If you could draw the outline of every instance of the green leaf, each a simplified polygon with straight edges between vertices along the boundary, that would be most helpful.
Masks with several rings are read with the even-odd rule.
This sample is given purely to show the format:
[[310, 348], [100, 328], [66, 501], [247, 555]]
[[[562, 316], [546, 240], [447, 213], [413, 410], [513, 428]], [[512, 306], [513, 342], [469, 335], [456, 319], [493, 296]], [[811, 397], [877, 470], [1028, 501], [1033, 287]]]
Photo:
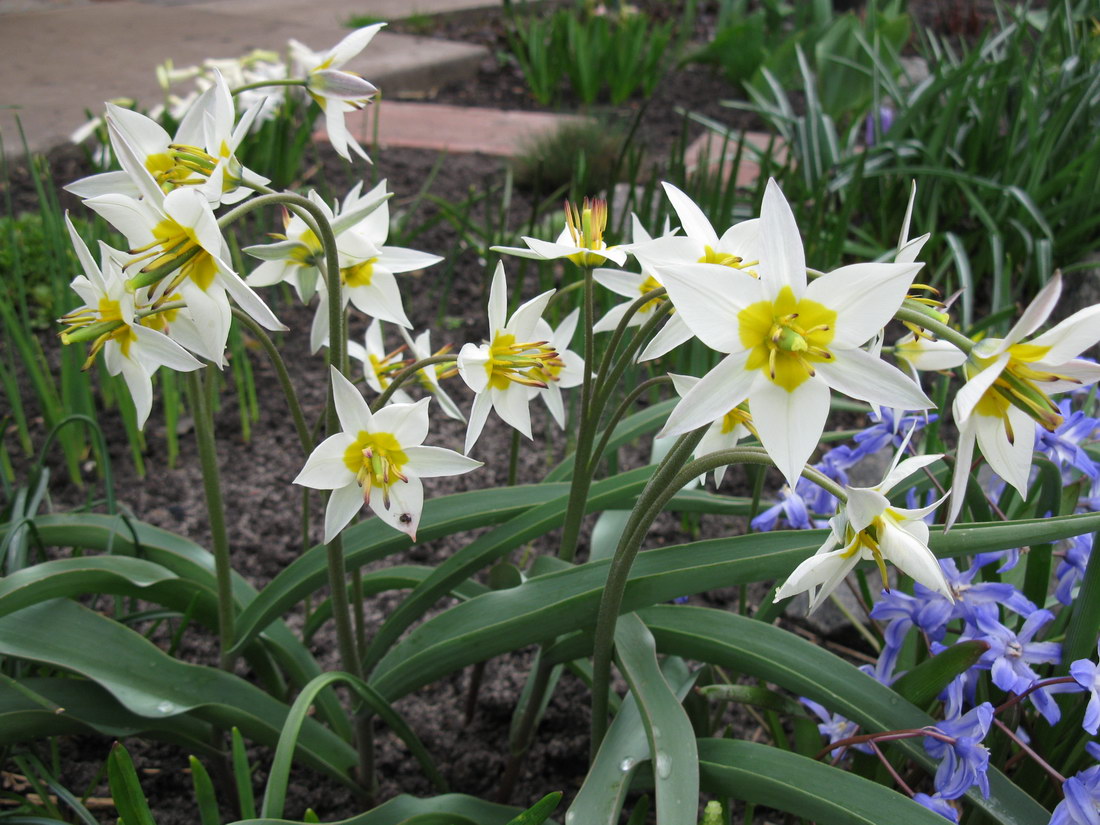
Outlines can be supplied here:
[[559, 805], [563, 795], [559, 790], [548, 794], [541, 799], [528, 809], [511, 820], [507, 825], [542, 825]]
[[664, 825], [696, 825], [699, 788], [698, 757], [692, 725], [680, 701], [660, 671], [653, 637], [636, 614], [620, 616], [615, 632], [615, 648], [621, 670], [636, 698], [644, 725], [654, 770], [657, 819]]
[[[859, 724], [868, 732], [921, 728], [934, 724], [934, 719], [867, 674], [828, 651], [777, 627], [724, 611], [695, 607], [658, 605], [638, 612], [655, 637], [660, 650], [747, 673], [813, 700]], [[988, 769], [991, 794], [987, 800], [974, 788], [966, 795], [970, 802], [1002, 825], [1047, 825], [1050, 813], [996, 769]], [[936, 765], [917, 740], [902, 740], [891, 744], [930, 771]]]
[[934, 700], [955, 677], [964, 672], [977, 662], [990, 645], [978, 639], [959, 643], [926, 660], [897, 679], [892, 686], [895, 691], [917, 707], [925, 707]]
[[904, 823], [908, 825], [943, 825], [943, 817], [916, 803], [907, 797], [873, 781], [800, 755], [769, 746], [744, 741], [721, 739], [701, 739], [698, 743], [702, 784], [706, 791], [789, 812], [823, 825], [881, 825], [885, 823]]
[[21, 569], [0, 580], [0, 617], [47, 599], [99, 593], [108, 593], [132, 596], [156, 602], [156, 596], [147, 591], [151, 586], [179, 578], [162, 566], [144, 560], [117, 556], [85, 556], [49, 561]]
[[184, 715], [161, 719], [146, 718], [128, 711], [100, 686], [80, 679], [52, 677], [20, 679], [19, 686], [45, 700], [49, 705], [31, 700], [27, 694], [6, 685], [0, 686], [0, 746], [35, 740], [57, 735], [95, 733], [116, 739], [137, 736], [169, 742], [211, 758], [219, 756], [220, 752], [212, 746], [212, 727], [201, 720]]
[[[426, 502], [417, 533], [420, 541], [424, 542], [463, 531], [501, 522], [567, 492], [567, 485], [551, 484], [476, 491], [431, 499]], [[326, 583], [328, 574], [326, 548], [320, 545], [312, 548], [279, 573], [238, 616], [237, 639], [233, 651], [239, 650], [272, 622]], [[346, 566], [349, 570], [386, 557], [408, 547], [411, 543], [408, 537], [391, 529], [375, 517], [344, 530], [343, 537]]]
[[119, 815], [120, 825], [156, 825], [143, 792], [130, 756], [121, 743], [115, 742], [108, 759], [108, 775], [110, 791]]
[[[508, 825], [519, 812], [518, 808], [491, 803], [474, 797], [461, 794], [446, 794], [424, 799], [401, 795], [365, 813], [328, 825], [401, 825], [413, 817], [431, 814], [444, 814], [452, 816], [454, 821], [470, 820], [478, 825]], [[285, 819], [257, 818], [237, 822], [233, 825], [288, 825]]]
[[231, 732], [231, 748], [233, 772], [237, 792], [239, 808], [242, 818], [250, 818], [256, 815], [251, 768], [245, 746], [244, 740], [238, 728], [234, 727]]
[[[140, 635], [107, 618], [65, 599], [36, 604], [0, 619], [0, 653], [52, 665], [78, 673], [105, 688], [131, 713], [159, 720], [186, 712], [222, 728], [237, 726], [253, 740], [274, 746], [286, 721], [288, 707], [245, 680], [221, 670], [184, 663], [171, 658]], [[358, 761], [353, 747], [314, 720], [306, 720], [298, 756], [310, 766], [348, 783], [348, 769]]]
[[202, 762], [193, 756], [189, 756], [189, 760], [194, 788], [195, 797], [199, 810], [201, 825], [221, 825], [221, 818], [218, 804], [212, 781]]

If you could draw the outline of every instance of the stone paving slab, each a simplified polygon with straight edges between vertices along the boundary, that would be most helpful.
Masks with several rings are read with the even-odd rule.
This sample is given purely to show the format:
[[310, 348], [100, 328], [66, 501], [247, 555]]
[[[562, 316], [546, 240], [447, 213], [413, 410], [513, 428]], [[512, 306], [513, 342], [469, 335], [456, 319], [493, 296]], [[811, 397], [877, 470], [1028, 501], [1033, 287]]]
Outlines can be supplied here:
[[[757, 132], [731, 133], [728, 138], [716, 132], [707, 131], [694, 140], [685, 151], [685, 167], [690, 172], [696, 171], [705, 164], [709, 171], [715, 174], [721, 171], [726, 181], [733, 172], [732, 165], [737, 153], [739, 135], [743, 135], [746, 145], [742, 153], [741, 161], [736, 170], [736, 185], [741, 188], [747, 188], [755, 185], [760, 175], [760, 166], [757, 160], [758, 154], [765, 152], [773, 138], [770, 134]], [[776, 161], [781, 162], [786, 158], [786, 147], [781, 139], [776, 138], [773, 150]]]
[[[85, 121], [85, 109], [99, 114], [105, 99], [132, 97], [151, 107], [163, 96], [155, 80], [155, 67], [170, 57], [177, 66], [188, 66], [209, 57], [237, 57], [255, 48], [282, 50], [291, 36], [319, 51], [331, 47], [349, 31], [341, 25], [353, 7], [360, 14], [403, 16], [417, 9], [427, 12], [475, 8], [473, 0], [313, 0], [219, 0], [171, 6], [172, 0], [145, 2], [126, 0], [78, 4], [78, 0], [35, 0], [36, 10], [0, 14], [0, 131], [8, 154], [22, 154], [15, 117], [21, 119], [31, 152], [41, 152], [68, 141], [69, 135]], [[473, 76], [487, 51], [471, 45], [382, 32], [348, 69], [362, 73], [387, 94], [439, 85], [444, 80]], [[261, 15], [253, 13], [259, 5], [266, 11]], [[28, 0], [0, 0], [4, 4]], [[488, 0], [476, 0], [484, 8]]]
[[397, 146], [455, 153], [475, 152], [504, 157], [514, 157], [532, 139], [552, 132], [568, 121], [584, 121], [584, 117], [540, 112], [504, 111], [486, 108], [387, 100], [348, 115], [347, 122], [349, 129], [366, 148], [373, 142], [376, 117], [378, 142], [381, 147]]

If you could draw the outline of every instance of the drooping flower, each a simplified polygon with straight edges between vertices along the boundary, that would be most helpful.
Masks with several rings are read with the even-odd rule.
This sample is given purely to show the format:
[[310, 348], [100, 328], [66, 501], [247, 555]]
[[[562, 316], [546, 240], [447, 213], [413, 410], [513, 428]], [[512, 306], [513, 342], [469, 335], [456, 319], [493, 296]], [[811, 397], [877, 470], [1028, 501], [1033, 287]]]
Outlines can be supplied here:
[[1062, 414], [1049, 395], [1094, 383], [1100, 378], [1100, 365], [1075, 357], [1100, 340], [1100, 304], [1083, 309], [1028, 342], [1024, 340], [1045, 322], [1061, 295], [1061, 274], [1055, 273], [1004, 339], [989, 338], [979, 342], [971, 353], [965, 367], [969, 379], [954, 398], [953, 413], [959, 432], [952, 498], [947, 523], [952, 525], [961, 510], [976, 443], [992, 469], [1022, 496], [1026, 497], [1035, 439], [1035, 420], [1052, 432], [1063, 423]]
[[488, 309], [489, 340], [481, 345], [466, 343], [460, 351], [457, 360], [459, 373], [476, 396], [470, 415], [464, 451], [468, 454], [476, 442], [492, 408], [508, 424], [531, 439], [529, 403], [531, 387], [545, 388], [546, 382], [540, 375], [545, 364], [553, 366], [559, 359], [548, 341], [537, 338], [538, 322], [554, 291], [547, 291], [521, 305], [506, 322], [507, 305], [506, 282], [503, 265], [498, 263], [491, 286]]
[[[366, 385], [379, 394], [385, 391], [390, 385], [393, 374], [404, 368], [406, 364], [402, 354], [405, 346], [387, 352], [383, 341], [382, 322], [373, 318], [366, 330], [364, 344], [348, 340], [348, 356], [362, 362]], [[397, 403], [412, 403], [413, 399], [402, 389], [398, 388], [391, 396], [391, 401]]]
[[257, 294], [227, 264], [229, 252], [210, 205], [205, 198], [190, 188], [179, 188], [165, 194], [122, 136], [112, 128], [112, 139], [124, 169], [141, 191], [141, 200], [125, 195], [102, 195], [86, 200], [85, 204], [103, 217], [125, 235], [131, 246], [127, 271], [139, 270], [138, 275], [177, 263], [178, 267], [167, 275], [153, 288], [152, 299], [179, 292], [186, 305], [186, 312], [201, 333], [192, 350], [216, 363], [222, 364], [231, 318], [227, 294], [261, 325], [270, 330], [286, 330]]
[[361, 76], [341, 68], [349, 61], [357, 56], [386, 24], [378, 23], [354, 30], [325, 54], [316, 53], [296, 40], [291, 40], [289, 45], [293, 58], [306, 74], [306, 90], [322, 109], [330, 142], [337, 153], [347, 160], [351, 160], [349, 149], [370, 163], [369, 156], [347, 129], [345, 115], [366, 105], [378, 90]]
[[607, 222], [607, 203], [602, 200], [590, 200], [586, 198], [581, 209], [567, 202], [565, 206], [565, 227], [554, 243], [526, 236], [522, 238], [528, 247], [490, 247], [493, 251], [536, 260], [549, 260], [565, 258], [582, 267], [597, 266], [609, 259], [621, 267], [626, 262], [627, 251], [622, 246], [608, 246], [604, 240]]
[[83, 306], [68, 313], [59, 320], [70, 325], [61, 336], [66, 342], [79, 330], [95, 330], [100, 323], [110, 327], [95, 337], [85, 367], [90, 366], [97, 353], [102, 350], [108, 372], [113, 375], [122, 375], [134, 402], [138, 429], [143, 429], [151, 409], [152, 399], [151, 375], [161, 366], [180, 371], [192, 371], [202, 365], [181, 346], [155, 328], [165, 320], [152, 314], [145, 320], [137, 316], [136, 294], [126, 289], [124, 275], [115, 252], [105, 245], [101, 245], [101, 264], [97, 266], [88, 249], [66, 215], [66, 222], [73, 245], [85, 274], [73, 279], [71, 287], [86, 302]]
[[896, 369], [860, 348], [894, 315], [920, 264], [872, 263], [847, 266], [807, 283], [803, 246], [790, 208], [775, 182], [770, 180], [763, 201], [761, 223], [762, 254], [757, 277], [722, 266], [723, 278], [715, 280], [717, 265], [705, 263], [656, 268], [677, 309], [696, 336], [713, 349], [729, 354], [687, 394], [673, 411], [662, 435], [682, 434], [712, 422], [747, 399], [762, 444], [792, 487], [820, 438], [828, 412], [831, 388], [871, 403], [919, 410], [933, 406], [918, 386]]
[[925, 738], [924, 747], [933, 758], [941, 760], [934, 778], [937, 793], [944, 799], [956, 799], [966, 793], [971, 787], [977, 784], [984, 797], [989, 797], [989, 783], [987, 774], [989, 761], [989, 750], [982, 742], [988, 733], [993, 719], [993, 707], [987, 701], [963, 714], [938, 723], [934, 727], [938, 732], [955, 740], [949, 743], [930, 736]]
[[942, 503], [942, 499], [928, 507], [914, 510], [892, 507], [887, 496], [891, 489], [910, 475], [940, 459], [942, 455], [929, 455], [910, 458], [898, 463], [903, 451], [898, 451], [894, 465], [880, 484], [869, 488], [845, 487], [848, 499], [842, 510], [830, 520], [830, 535], [816, 553], [801, 563], [774, 595], [776, 601], [808, 590], [810, 595], [809, 612], [813, 612], [861, 559], [874, 560], [879, 567], [884, 586], [888, 588], [885, 561], [889, 560], [912, 578], [951, 599], [952, 594], [935, 557], [928, 547], [929, 528], [922, 518]]
[[1049, 825], [1100, 825], [1100, 765], [1094, 765], [1067, 779], [1062, 787], [1064, 798], [1054, 810]]
[[334, 399], [342, 431], [325, 439], [310, 455], [294, 483], [317, 489], [331, 490], [325, 517], [325, 543], [331, 542], [363, 506], [368, 506], [383, 521], [414, 539], [423, 508], [423, 478], [456, 475], [478, 468], [482, 464], [451, 450], [423, 445], [428, 429], [428, 398], [412, 404], [391, 404], [373, 414], [355, 386], [336, 370], [330, 369]]
[[[466, 418], [459, 407], [441, 386], [440, 380], [458, 375], [455, 363], [443, 363], [421, 369], [416, 375], [423, 388], [434, 396], [439, 402], [441, 408], [448, 417], [466, 423]], [[437, 350], [432, 350], [429, 330], [425, 330], [414, 338], [404, 327], [398, 329], [405, 342], [414, 361], [420, 361], [429, 357], [449, 354], [452, 345], [448, 344]]]

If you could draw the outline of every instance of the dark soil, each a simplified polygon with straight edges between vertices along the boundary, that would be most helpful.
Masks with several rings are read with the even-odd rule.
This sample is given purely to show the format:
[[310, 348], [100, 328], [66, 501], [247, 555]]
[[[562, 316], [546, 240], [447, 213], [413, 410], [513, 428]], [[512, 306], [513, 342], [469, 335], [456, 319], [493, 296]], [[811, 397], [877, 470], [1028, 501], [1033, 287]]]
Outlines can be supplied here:
[[[296, 489], [289, 484], [304, 462], [269, 363], [257, 353], [252, 359], [261, 412], [248, 441], [244, 441], [234, 393], [227, 388], [217, 422], [218, 449], [234, 567], [260, 588], [300, 554]], [[487, 663], [473, 719], [464, 718], [470, 673], [458, 673], [399, 701], [396, 707], [422, 738], [454, 791], [493, 799], [508, 758], [508, 731], [514, 704], [529, 670], [530, 650]], [[113, 413], [100, 416], [111, 446], [118, 498], [136, 517], [181, 534], [207, 547], [210, 540], [194, 438], [185, 432], [176, 468], [168, 468], [161, 412], [156, 405], [147, 430], [146, 477], [137, 477], [128, 456], [124, 431]], [[422, 202], [410, 223], [429, 226], [407, 245], [448, 255], [452, 286], [446, 291], [436, 271], [404, 276], [406, 310], [419, 329], [446, 315], [447, 336], [433, 332], [433, 346], [479, 340], [483, 334], [487, 266], [479, 251], [459, 243], [452, 225], [434, 220], [437, 207]], [[583, 778], [587, 757], [588, 691], [568, 672], [554, 695], [510, 801], [528, 805], [549, 791], [564, 790], [568, 803]], [[736, 93], [719, 76], [696, 67], [671, 72], [650, 101], [637, 101], [603, 114], [627, 123], [641, 111], [638, 137], [652, 158], [665, 158], [676, 140], [701, 128], [686, 121], [676, 108], [698, 112], [738, 127], [754, 127], [753, 119], [719, 104]], [[376, 169], [365, 172], [323, 151], [306, 186], [323, 186], [340, 194], [359, 173], [388, 178], [395, 211], [407, 208], [437, 162], [435, 153], [389, 148], [374, 155]], [[185, 752], [169, 745], [128, 741], [159, 825], [194, 822], [196, 817]], [[315, 420], [324, 407], [324, 359], [307, 354], [311, 310], [283, 302], [275, 311], [290, 328], [281, 345], [308, 419]], [[475, 83], [436, 90], [431, 99], [443, 102], [511, 108], [535, 108], [513, 63], [486, 63]], [[510, 435], [493, 419], [473, 452], [486, 466], [468, 475], [429, 482], [427, 495], [505, 486]], [[299, 820], [309, 806], [325, 821], [360, 813], [361, 804], [335, 782], [301, 769], [295, 773], [285, 816]], [[386, 730], [378, 729], [377, 756], [380, 801], [401, 793], [429, 795], [434, 792], [400, 742]], [[432, 184], [432, 194], [453, 202], [504, 177], [500, 159], [472, 155], [447, 157]], [[111, 743], [91, 736], [60, 740], [64, 782], [78, 793], [92, 780], [107, 754]], [[535, 482], [563, 452], [564, 442], [541, 405], [535, 405], [535, 430], [550, 436], [522, 447], [518, 480]], [[499, 24], [489, 17], [443, 22], [438, 34], [499, 45]], [[388, 563], [439, 563], [469, 538], [454, 538], [414, 545]], [[81, 153], [66, 147], [51, 154], [52, 171], [59, 185], [86, 174]], [[186, 632], [181, 652], [189, 661], [213, 662], [216, 642], [194, 627]], [[437, 415], [428, 443], [462, 449], [464, 426]], [[38, 207], [26, 170], [16, 167], [10, 192], [17, 212]], [[398, 604], [403, 594], [393, 593], [368, 601], [365, 618], [369, 633]], [[315, 637], [314, 652], [325, 668], [338, 668], [333, 634], [326, 629]], [[79, 504], [87, 494], [66, 485], [59, 465], [52, 504], [59, 508]], [[704, 516], [699, 529], [704, 537], [742, 530], [732, 519]], [[737, 592], [717, 592], [694, 598], [695, 603], [716, 606], [736, 605]], [[517, 226], [531, 213], [527, 195], [515, 193], [511, 213]], [[658, 526], [652, 542], [663, 544], [680, 531], [670, 518]], [[260, 788], [271, 753], [255, 748]], [[468, 407], [467, 393], [452, 381], [452, 394]], [[553, 551], [553, 535], [535, 549]], [[736, 723], [751, 737], [755, 722]], [[728, 490], [745, 482], [731, 473]], [[352, 334], [361, 335], [364, 324], [355, 320]], [[108, 795], [102, 781], [92, 795]], [[535, 286], [528, 277], [525, 293], [533, 294]], [[64, 208], [83, 208], [63, 199]], [[519, 265], [505, 262], [511, 274]]]

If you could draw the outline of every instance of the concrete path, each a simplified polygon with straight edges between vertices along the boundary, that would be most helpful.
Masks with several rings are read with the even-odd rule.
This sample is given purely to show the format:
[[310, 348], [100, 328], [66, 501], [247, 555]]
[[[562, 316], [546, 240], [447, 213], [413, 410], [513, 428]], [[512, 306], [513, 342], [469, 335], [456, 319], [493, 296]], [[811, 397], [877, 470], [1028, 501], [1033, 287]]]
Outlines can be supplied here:
[[[292, 36], [319, 52], [332, 46], [350, 31], [342, 24], [355, 14], [392, 20], [418, 13], [438, 13], [493, 6], [498, 0], [211, 0], [114, 0], [0, 0], [0, 135], [10, 156], [22, 154], [16, 116], [21, 121], [31, 152], [42, 152], [67, 141], [72, 132], [86, 121], [85, 110], [100, 113], [105, 99], [133, 97], [149, 108], [163, 98], [154, 74], [156, 67], [170, 58], [177, 67], [192, 65], [206, 58], [234, 58], [257, 48], [282, 51]], [[349, 69], [365, 76], [390, 96], [407, 89], [421, 90], [474, 75], [487, 50], [466, 44], [381, 32]]]

